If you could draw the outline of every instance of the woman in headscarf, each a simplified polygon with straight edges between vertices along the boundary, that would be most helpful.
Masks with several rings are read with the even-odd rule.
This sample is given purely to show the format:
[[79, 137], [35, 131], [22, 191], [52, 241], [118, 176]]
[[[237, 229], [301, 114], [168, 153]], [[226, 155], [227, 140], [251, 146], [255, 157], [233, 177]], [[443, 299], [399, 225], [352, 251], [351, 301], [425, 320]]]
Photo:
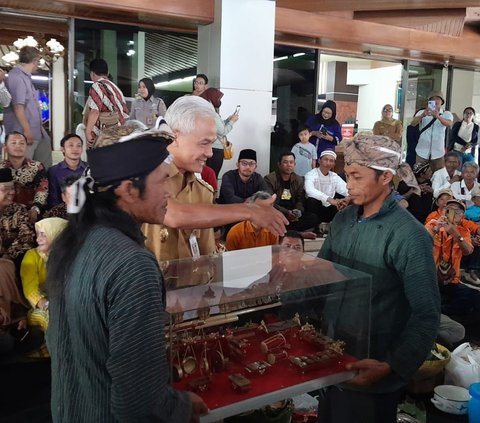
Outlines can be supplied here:
[[149, 128], [153, 127], [156, 121], [159, 116], [164, 116], [166, 111], [166, 107], [163, 100], [154, 96], [155, 90], [154, 82], [149, 78], [142, 78], [138, 84], [138, 96], [133, 103], [131, 108], [130, 115], [130, 120], [139, 120]]
[[[29, 312], [27, 318], [29, 326], [38, 326], [45, 332], [48, 326], [48, 300], [43, 289], [43, 285], [46, 279], [47, 273], [46, 265], [52, 244], [56, 238], [63, 230], [66, 226], [68, 222], [64, 219], [55, 217], [43, 219], [35, 223], [35, 228], [37, 236], [37, 242], [38, 246], [34, 249], [28, 250], [22, 261], [20, 271], [21, 278], [24, 296], [28, 301], [32, 308]], [[48, 356], [48, 352], [44, 344], [38, 353], [38, 356]]]
[[380, 121], [375, 122], [373, 129], [373, 135], [382, 135], [387, 136], [400, 143], [401, 137], [402, 137], [403, 127], [402, 123], [398, 120], [393, 118], [393, 108], [390, 104], [386, 104], [382, 110], [382, 117]]
[[336, 103], [331, 100], [327, 100], [322, 107], [319, 113], [306, 120], [306, 126], [310, 129], [311, 135], [310, 142], [317, 147], [317, 158], [325, 150], [335, 150], [335, 146], [342, 140], [341, 130], [341, 126], [336, 119]]
[[218, 88], [207, 88], [200, 96], [211, 103], [217, 113], [216, 123], [217, 133], [217, 137], [212, 146], [213, 156], [207, 160], [207, 165], [213, 169], [217, 178], [223, 164], [224, 156], [224, 146], [222, 142], [224, 137], [233, 129], [233, 125], [239, 118], [238, 114], [234, 113], [225, 120], [223, 120], [219, 114], [219, 109], [221, 105], [221, 99], [224, 95]]
[[477, 147], [478, 140], [479, 126], [474, 121], [475, 115], [476, 113], [473, 107], [466, 107], [463, 112], [463, 117], [462, 121], [454, 123], [452, 127], [449, 149], [455, 151], [461, 159], [462, 164], [468, 161], [474, 161], [475, 157], [475, 151]]

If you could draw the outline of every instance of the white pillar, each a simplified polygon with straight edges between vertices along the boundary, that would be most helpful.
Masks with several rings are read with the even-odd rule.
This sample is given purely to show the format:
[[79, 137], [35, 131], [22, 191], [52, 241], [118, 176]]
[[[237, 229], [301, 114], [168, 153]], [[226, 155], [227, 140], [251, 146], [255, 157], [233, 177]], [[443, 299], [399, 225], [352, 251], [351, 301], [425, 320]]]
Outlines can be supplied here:
[[67, 96], [66, 91], [66, 73], [64, 67], [64, 58], [60, 57], [53, 63], [51, 75], [52, 79], [51, 88], [51, 98], [50, 102], [51, 110], [52, 128], [53, 150], [60, 150], [60, 141], [65, 134], [66, 113], [66, 100]]
[[235, 152], [233, 160], [224, 162], [222, 172], [235, 168], [239, 150], [246, 148], [251, 148], [257, 151], [258, 173], [264, 175], [269, 171], [270, 149], [270, 135], [272, 103], [274, 35], [275, 27], [275, 2], [270, 0], [215, 0], [215, 18], [213, 24], [198, 28], [198, 72], [207, 74], [210, 86], [220, 88], [224, 94], [220, 113], [224, 119], [234, 112], [236, 105], [241, 105], [240, 118], [227, 138], [233, 143]]
[[131, 97], [135, 97], [138, 90], [138, 80], [145, 78], [145, 32], [141, 31], [134, 34], [134, 48], [135, 52], [134, 58], [132, 61], [132, 86]]

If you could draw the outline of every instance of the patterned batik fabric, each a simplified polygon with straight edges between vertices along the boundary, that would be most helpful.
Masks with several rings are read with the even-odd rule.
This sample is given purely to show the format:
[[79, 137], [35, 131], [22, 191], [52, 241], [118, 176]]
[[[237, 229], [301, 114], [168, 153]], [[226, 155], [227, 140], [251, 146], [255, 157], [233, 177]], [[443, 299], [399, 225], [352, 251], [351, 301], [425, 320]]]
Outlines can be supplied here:
[[42, 210], [46, 207], [48, 195], [48, 179], [46, 170], [43, 164], [40, 162], [28, 159], [24, 159], [21, 168], [15, 169], [9, 160], [3, 160], [0, 164], [0, 168], [10, 168], [12, 171], [12, 176], [15, 183], [15, 193], [14, 202], [23, 204], [29, 207], [36, 205]]
[[23, 256], [27, 251], [35, 246], [35, 232], [30, 222], [27, 209], [23, 204], [13, 203], [0, 210], [0, 236], [2, 240], [3, 252], [5, 253], [13, 259]]

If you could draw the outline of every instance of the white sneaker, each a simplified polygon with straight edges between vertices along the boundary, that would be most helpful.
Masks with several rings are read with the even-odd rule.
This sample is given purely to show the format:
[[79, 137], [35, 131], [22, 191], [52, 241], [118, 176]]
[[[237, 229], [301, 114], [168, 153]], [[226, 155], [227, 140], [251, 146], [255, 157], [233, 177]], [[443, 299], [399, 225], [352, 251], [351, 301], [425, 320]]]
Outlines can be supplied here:
[[477, 275], [475, 270], [470, 270], [472, 271], [465, 271], [463, 278], [465, 282], [476, 286], [480, 286], [480, 280]]

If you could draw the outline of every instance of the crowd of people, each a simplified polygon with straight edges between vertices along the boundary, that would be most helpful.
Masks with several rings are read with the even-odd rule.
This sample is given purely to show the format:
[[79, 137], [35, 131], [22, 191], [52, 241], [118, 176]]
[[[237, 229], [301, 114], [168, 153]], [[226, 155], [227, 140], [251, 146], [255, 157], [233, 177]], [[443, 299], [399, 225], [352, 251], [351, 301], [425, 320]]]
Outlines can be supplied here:
[[[355, 422], [352, 410], [363, 409], [372, 422], [391, 422], [402, 387], [425, 359], [439, 329], [447, 344], [455, 344], [464, 337], [462, 324], [475, 331], [480, 314], [480, 222], [479, 166], [474, 161], [479, 127], [473, 122], [474, 109], [465, 108], [463, 122], [453, 124], [452, 113], [443, 110], [444, 98], [438, 91], [431, 94], [427, 107], [417, 112], [411, 126], [418, 127], [413, 166], [401, 161], [402, 123], [392, 118], [393, 106], [385, 105], [372, 133], [362, 133], [343, 144], [344, 168], [338, 168], [336, 146], [343, 140], [334, 101], [326, 101], [319, 113], [307, 118], [298, 128], [298, 142], [279, 155], [275, 171], [263, 176], [257, 173], [257, 152], [251, 148], [242, 149], [236, 158], [236, 169], [223, 173], [219, 191], [217, 183], [227, 146], [225, 136], [239, 119], [238, 110], [223, 121], [218, 112], [223, 92], [208, 85], [207, 75], [197, 74], [191, 95], [180, 97], [167, 107], [155, 94], [154, 82], [146, 77], [138, 82], [138, 96], [129, 111], [121, 91], [108, 77], [108, 64], [102, 59], [94, 59], [89, 66], [93, 84], [84, 110], [84, 124], [60, 140], [63, 160], [52, 167], [50, 137], [43, 131], [31, 75], [39, 64], [39, 51], [25, 46], [20, 53], [20, 63], [5, 80], [7, 92], [5, 159], [0, 164], [0, 354], [14, 350], [52, 359], [52, 411], [55, 421], [131, 419], [140, 416], [185, 422], [209, 411], [201, 399], [193, 393], [180, 393], [169, 388], [163, 331], [164, 312], [163, 277], [157, 262], [282, 243], [300, 249], [305, 238], [316, 238], [327, 224], [332, 223], [319, 256], [373, 275], [371, 357], [350, 366], [359, 373], [346, 388], [325, 390], [320, 402], [320, 412], [331, 422]], [[341, 405], [347, 401], [357, 406], [349, 410]], [[450, 144], [444, 129], [452, 127]]]

